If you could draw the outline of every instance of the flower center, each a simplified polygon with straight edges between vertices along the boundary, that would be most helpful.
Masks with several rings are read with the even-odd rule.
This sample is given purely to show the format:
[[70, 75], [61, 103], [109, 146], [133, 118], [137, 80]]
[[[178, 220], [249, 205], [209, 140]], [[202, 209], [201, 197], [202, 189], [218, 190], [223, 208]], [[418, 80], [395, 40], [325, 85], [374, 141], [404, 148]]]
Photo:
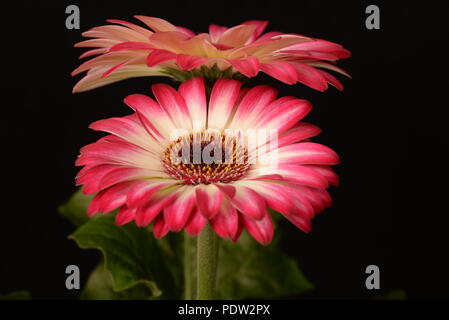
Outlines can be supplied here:
[[230, 136], [223, 134], [213, 134], [206, 131], [193, 133], [180, 137], [176, 140], [171, 142], [164, 152], [163, 165], [166, 172], [172, 177], [179, 180], [183, 180], [185, 184], [193, 185], [197, 184], [224, 183], [229, 183], [238, 180], [247, 174], [250, 167], [247, 149], [240, 143], [236, 137]]

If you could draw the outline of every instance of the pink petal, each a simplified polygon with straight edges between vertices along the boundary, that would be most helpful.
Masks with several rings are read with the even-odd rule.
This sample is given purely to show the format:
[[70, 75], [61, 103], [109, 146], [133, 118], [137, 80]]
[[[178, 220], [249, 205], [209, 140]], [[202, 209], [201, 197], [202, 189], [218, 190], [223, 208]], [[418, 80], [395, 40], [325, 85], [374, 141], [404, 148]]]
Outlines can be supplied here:
[[[296, 185], [290, 189], [292, 194], [296, 195], [294, 196], [301, 195], [299, 198], [303, 197], [303, 203], [307, 202], [312, 206], [313, 212], [318, 213], [322, 211], [326, 206], [322, 198], [319, 194], [320, 190], [314, 188], [310, 188], [305, 186], [300, 186]], [[312, 215], [308, 216], [303, 214], [303, 218], [310, 219], [314, 216]]]
[[222, 202], [223, 203], [218, 214], [215, 215], [210, 221], [211, 225], [214, 230], [220, 237], [225, 238], [232, 239], [236, 236], [238, 229], [239, 224], [239, 220], [238, 215], [236, 209], [232, 206], [228, 200]]
[[191, 70], [196, 68], [200, 66], [206, 62], [208, 60], [205, 58], [197, 57], [195, 56], [182, 54], [178, 54], [176, 58], [176, 61], [179, 67], [184, 70]]
[[285, 132], [279, 137], [278, 142], [278, 148], [288, 145], [316, 136], [321, 133], [321, 129], [314, 125], [304, 122], [299, 123], [299, 124]]
[[259, 85], [249, 90], [242, 99], [239, 104], [230, 126], [230, 127], [240, 129], [252, 128], [253, 125], [259, 115], [266, 110], [267, 106], [277, 97], [278, 91], [274, 88], [262, 85]]
[[283, 165], [279, 165], [276, 171], [279, 174], [286, 180], [317, 188], [328, 188], [329, 184], [327, 179], [316, 171], [306, 166], [290, 164]]
[[330, 167], [326, 166], [308, 165], [307, 167], [317, 172], [326, 178], [329, 182], [331, 184], [335, 186], [338, 186], [339, 184], [339, 178], [338, 176]]
[[151, 177], [151, 174], [147, 170], [139, 168], [135, 168], [117, 167], [117, 169], [111, 171], [101, 178], [100, 182], [98, 186], [100, 190], [107, 188], [115, 184], [123, 182], [147, 177]]
[[287, 219], [297, 227], [301, 230], [306, 233], [308, 233], [311, 231], [312, 227], [310, 220], [305, 219], [299, 216], [293, 215], [289, 215], [291, 216], [285, 216], [286, 220]]
[[340, 81], [333, 76], [327, 72], [321, 70], [317, 70], [325, 79], [325, 80], [333, 86], [340, 91], [344, 91], [344, 87]]
[[339, 163], [339, 158], [337, 154], [331, 149], [323, 145], [315, 143], [306, 142], [299, 143], [279, 148], [278, 152], [279, 160], [278, 164], [307, 164], [330, 165], [334, 165]]
[[120, 43], [122, 41], [110, 39], [90, 39], [75, 44], [74, 47], [92, 47], [109, 48], [115, 45]]
[[257, 191], [265, 200], [268, 207], [279, 212], [283, 214], [290, 214], [293, 209], [293, 204], [291, 200], [291, 193], [290, 195], [284, 186], [273, 183], [270, 183], [257, 181], [257, 182], [248, 181], [246, 184], [249, 187]]
[[[115, 136], [110, 135], [92, 144], [86, 146], [82, 148], [80, 154], [75, 163], [78, 166], [83, 165], [87, 165], [92, 167], [105, 164], [110, 165], [115, 165], [116, 168], [123, 167], [144, 167], [148, 168], [148, 171], [158, 177], [167, 177], [167, 175], [161, 173], [162, 166], [158, 157], [158, 154], [145, 149]], [[153, 145], [153, 150], [158, 150], [157, 145]], [[117, 139], [111, 139], [112, 137]]]
[[192, 124], [188, 110], [184, 100], [175, 89], [168, 85], [164, 84], [154, 84], [152, 88], [153, 93], [158, 102], [161, 106], [168, 114], [177, 129], [190, 129]]
[[154, 34], [150, 30], [143, 28], [135, 24], [121, 20], [115, 19], [108, 19], [107, 22], [112, 23], [120, 24], [125, 26], [142, 34], [148, 38], [151, 34]]
[[298, 74], [295, 68], [291, 64], [290, 62], [280, 61], [273, 61], [273, 62], [261, 64], [260, 67], [261, 70], [271, 76], [285, 83], [290, 84], [295, 84], [298, 80]]
[[122, 62], [114, 66], [109, 69], [104, 73], [103, 73], [101, 77], [103, 78], [107, 76], [119, 68], [129, 63], [129, 61], [126, 61]]
[[141, 120], [147, 129], [155, 135], [164, 137], [167, 139], [169, 138], [172, 131], [176, 129], [172, 121], [169, 117], [165, 110], [157, 103], [154, 100], [147, 96], [139, 94], [134, 94], [125, 98], [124, 101], [127, 105], [137, 112], [143, 116]]
[[250, 58], [242, 59], [227, 59], [226, 61], [230, 63], [234, 68], [247, 77], [256, 77], [259, 71], [259, 60], [255, 57], [248, 57]]
[[299, 121], [311, 111], [312, 107], [309, 101], [298, 99], [284, 99], [287, 97], [284, 97], [275, 101], [264, 110], [266, 112], [260, 114], [260, 118], [256, 121], [257, 127], [268, 129], [277, 129], [280, 134], [294, 126]]
[[236, 233], [234, 237], [230, 241], [237, 242], [242, 233], [243, 229], [243, 225], [241, 221], [241, 218], [239, 218], [238, 228]]
[[268, 25], [268, 21], [255, 20], [252, 20], [241, 23], [244, 25], [255, 25], [256, 27], [252, 39], [252, 41], [256, 40], [263, 32], [267, 26]]
[[349, 51], [345, 49], [340, 45], [326, 40], [315, 39], [312, 41], [308, 41], [293, 45], [285, 49], [292, 50], [315, 51], [320, 51], [330, 53], [336, 56], [341, 59], [350, 57], [351, 55]]
[[106, 213], [111, 211], [125, 204], [126, 200], [126, 196], [129, 189], [132, 184], [128, 182], [123, 182], [125, 183], [120, 183], [101, 191], [97, 194], [95, 196], [90, 203], [87, 211], [88, 215], [92, 215], [99, 212]]
[[165, 182], [163, 181], [159, 182], [159, 179], [148, 179], [134, 183], [128, 192], [126, 202], [129, 207], [137, 207], [151, 197], [155, 193], [164, 187], [166, 187], [173, 183], [169, 181]]
[[159, 32], [177, 31], [178, 30], [176, 26], [165, 20], [158, 18], [139, 15], [135, 15], [134, 17], [139, 20], [141, 21], [153, 30]]
[[351, 77], [347, 72], [333, 64], [319, 61], [310, 61], [312, 62], [307, 62], [307, 65], [315, 67], [322, 68], [334, 71], [343, 75], [349, 78], [351, 78]]
[[202, 128], [193, 128], [198, 130], [200, 129], [204, 129], [206, 125], [207, 108], [206, 97], [204, 82], [202, 78], [197, 77], [182, 83], [179, 88], [178, 91], [185, 101], [189, 112], [192, 123], [199, 122]]
[[319, 91], [325, 91], [328, 87], [327, 82], [323, 75], [316, 69], [306, 64], [297, 62], [290, 62], [297, 71], [297, 75], [298, 81], [310, 87]]
[[256, 220], [244, 215], [240, 215], [243, 225], [254, 238], [260, 243], [265, 246], [272, 242], [274, 231], [274, 226], [270, 214], [266, 213], [262, 218], [263, 219]]
[[185, 229], [188, 234], [192, 236], [196, 236], [201, 233], [201, 232], [205, 225], [206, 224], [207, 220], [200, 212], [196, 210], [191, 215], [189, 220], [186, 225]]
[[127, 79], [131, 78], [149, 76], [163, 75], [159, 68], [150, 68], [143, 64], [136, 65], [126, 65], [117, 70], [111, 75], [104, 78], [100, 77], [109, 69], [109, 66], [95, 68], [90, 70], [88, 74], [81, 79], [74, 87], [72, 91], [74, 93], [87, 91], [113, 83]]
[[323, 52], [317, 51], [292, 50], [291, 50], [282, 50], [278, 52], [286, 55], [284, 56], [290, 58], [289, 60], [292, 60], [292, 58], [300, 60], [323, 60], [334, 61], [338, 60], [338, 57], [330, 53]]
[[79, 56], [79, 59], [81, 59], [95, 55], [103, 54], [107, 52], [109, 50], [106, 48], [98, 48], [100, 49], [95, 49], [89, 50], [85, 52]]
[[209, 34], [211, 37], [211, 41], [214, 43], [218, 42], [220, 39], [222, 35], [228, 28], [226, 27], [221, 26], [213, 24], [212, 23], [209, 27]]
[[208, 124], [209, 128], [219, 129], [223, 129], [229, 118], [239, 95], [240, 88], [242, 84], [239, 81], [227, 79], [218, 79], [215, 83], [211, 93], [209, 105]]
[[266, 205], [264, 200], [258, 193], [251, 189], [241, 184], [237, 185], [236, 183], [236, 192], [234, 196], [231, 200], [232, 204], [241, 212], [246, 216], [250, 217], [257, 220], [262, 219], [266, 212]]
[[136, 209], [137, 208], [130, 208], [128, 207], [129, 206], [123, 205], [120, 209], [115, 218], [115, 221], [116, 225], [121, 226], [126, 224], [134, 220], [135, 219]]
[[149, 38], [146, 35], [129, 28], [123, 26], [111, 25], [105, 25], [101, 26], [95, 27], [81, 34], [85, 37], [90, 37], [111, 39], [118, 40], [122, 42], [140, 42], [145, 41]]
[[122, 42], [112, 46], [109, 50], [109, 52], [114, 52], [126, 50], [150, 50], [154, 49], [154, 46], [149, 45], [148, 43], [140, 42]]
[[236, 188], [233, 186], [229, 184], [220, 183], [215, 185], [225, 194], [230, 198], [233, 198], [236, 192]]
[[169, 226], [166, 222], [164, 218], [164, 215], [160, 214], [155, 218], [153, 225], [153, 233], [156, 239], [159, 239], [166, 235], [170, 230]]
[[214, 185], [210, 184], [208, 185], [198, 185], [196, 189], [195, 188], [196, 194], [196, 204], [198, 209], [203, 216], [209, 219], [216, 215], [218, 212], [222, 203], [223, 197], [223, 193]]
[[117, 165], [103, 164], [98, 166], [90, 167], [84, 167], [80, 172], [77, 177], [76, 186], [83, 185], [82, 192], [85, 194], [90, 194], [94, 193], [98, 191], [100, 182], [103, 177], [110, 172], [117, 169]]
[[155, 49], [150, 53], [148, 55], [146, 61], [147, 66], [151, 67], [156, 66], [164, 62], [172, 60], [175, 60], [177, 55], [176, 54], [166, 50], [159, 49]]
[[167, 192], [157, 193], [152, 196], [145, 205], [138, 209], [136, 217], [136, 225], [142, 227], [146, 226], [153, 221], [158, 214], [163, 211], [164, 207], [171, 203], [177, 196], [177, 192], [172, 192], [167, 194]]
[[194, 208], [196, 203], [196, 198], [195, 193], [193, 187], [187, 187], [187, 189], [180, 193], [174, 202], [166, 207], [165, 206], [164, 213], [164, 218], [170, 230], [176, 232], [180, 231], [184, 227], [188, 220]]
[[246, 44], [251, 40], [254, 33], [256, 29], [256, 25], [239, 25], [226, 30], [220, 37], [219, 44], [221, 44], [233, 47], [237, 47], [242, 46]]

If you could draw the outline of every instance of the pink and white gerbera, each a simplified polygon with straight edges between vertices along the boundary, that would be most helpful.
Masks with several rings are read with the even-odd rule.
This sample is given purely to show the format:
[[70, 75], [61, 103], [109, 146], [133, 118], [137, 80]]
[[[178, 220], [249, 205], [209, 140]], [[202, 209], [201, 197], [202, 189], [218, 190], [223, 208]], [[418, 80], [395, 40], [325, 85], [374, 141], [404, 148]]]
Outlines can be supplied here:
[[[333, 75], [321, 69], [331, 70], [349, 76], [346, 72], [335, 65], [336, 61], [350, 56], [350, 52], [336, 43], [295, 34], [286, 34], [278, 32], [263, 33], [268, 21], [248, 21], [231, 28], [210, 24], [209, 33], [196, 34], [185, 28], [174, 26], [169, 22], [158, 18], [143, 16], [135, 16], [152, 30], [120, 20], [107, 20], [116, 25], [107, 25], [96, 27], [82, 34], [92, 39], [77, 43], [75, 47], [90, 47], [95, 48], [84, 53], [80, 58], [98, 56], [81, 64], [71, 75], [75, 75], [88, 71], [86, 75], [75, 85], [73, 92], [81, 92], [129, 78], [147, 76], [169, 76], [176, 77], [176, 71], [184, 72], [183, 79], [193, 71], [216, 66], [218, 70], [225, 71], [228, 78], [234, 75], [243, 75], [250, 78], [255, 76], [261, 71], [287, 84], [301, 83], [320, 91], [326, 90], [329, 83], [338, 89], [343, 91], [343, 85]], [[193, 76], [207, 76], [196, 72]]]
[[[331, 205], [331, 199], [326, 189], [332, 184], [338, 184], [338, 176], [328, 167], [339, 162], [337, 154], [326, 146], [310, 142], [310, 138], [320, 133], [320, 129], [313, 125], [299, 121], [313, 108], [309, 102], [292, 97], [277, 98], [277, 90], [267, 86], [259, 86], [249, 89], [241, 89], [241, 82], [229, 79], [219, 79], [213, 87], [210, 98], [207, 102], [203, 78], [194, 78], [181, 84], [178, 90], [164, 84], [153, 85], [152, 90], [155, 100], [145, 95], [137, 94], [129, 96], [123, 101], [135, 111], [130, 116], [112, 118], [94, 122], [89, 128], [110, 134], [83, 148], [75, 165], [84, 166], [77, 176], [77, 183], [87, 195], [96, 193], [88, 209], [88, 214], [105, 213], [118, 208], [116, 223], [121, 225], [134, 221], [139, 227], [151, 224], [155, 237], [160, 238], [170, 231], [177, 232], [183, 229], [191, 235], [198, 235], [208, 222], [219, 236], [236, 241], [244, 228], [261, 244], [266, 245], [272, 241], [274, 228], [269, 208], [277, 211], [303, 231], [310, 232], [313, 215]], [[210, 163], [205, 161], [174, 161], [173, 155], [179, 154], [179, 147], [192, 147], [194, 142], [202, 153], [213, 141], [222, 147], [220, 157], [229, 148], [233, 148], [231, 163]], [[236, 143], [236, 138], [253, 131], [274, 130], [279, 134], [249, 145]], [[274, 155], [276, 159], [276, 165], [268, 165], [249, 161], [250, 154], [265, 155], [267, 159]], [[190, 151], [187, 158], [192, 160]], [[214, 148], [212, 154], [217, 155]]]

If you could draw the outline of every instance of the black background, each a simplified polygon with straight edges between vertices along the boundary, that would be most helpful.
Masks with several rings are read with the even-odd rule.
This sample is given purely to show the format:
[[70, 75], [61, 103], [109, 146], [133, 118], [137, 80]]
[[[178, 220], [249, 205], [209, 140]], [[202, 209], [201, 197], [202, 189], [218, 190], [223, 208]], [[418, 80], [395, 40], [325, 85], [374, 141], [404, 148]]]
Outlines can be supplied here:
[[[96, 140], [100, 135], [86, 128], [95, 120], [131, 113], [121, 101], [130, 93], [149, 93], [150, 83], [171, 81], [164, 78], [140, 78], [114, 84], [85, 93], [73, 95], [70, 91], [77, 80], [70, 77], [70, 72], [79, 65], [78, 56], [84, 51], [72, 46], [81, 39], [81, 32], [105, 23], [105, 19], [116, 18], [135, 22], [131, 15], [138, 14], [160, 17], [198, 32], [206, 31], [210, 23], [231, 26], [250, 19], [270, 20], [268, 30], [299, 33], [340, 43], [354, 54], [339, 64], [353, 76], [352, 80], [341, 78], [346, 88], [343, 94], [332, 88], [322, 94], [302, 85], [289, 86], [264, 76], [252, 82], [269, 84], [279, 89], [281, 95], [291, 95], [310, 100], [315, 107], [305, 120], [321, 127], [324, 131], [316, 140], [331, 147], [340, 154], [343, 163], [336, 168], [341, 178], [341, 187], [331, 189], [334, 206], [315, 218], [312, 231], [308, 236], [286, 222], [281, 224], [284, 250], [296, 258], [306, 275], [316, 286], [316, 291], [294, 298], [323, 299], [370, 299], [394, 289], [404, 289], [410, 299], [448, 298], [447, 230], [442, 218], [449, 212], [441, 205], [445, 199], [447, 151], [447, 122], [444, 113], [448, 101], [435, 98], [440, 84], [448, 85], [443, 73], [445, 55], [443, 22], [436, 15], [444, 9], [432, 3], [382, 2], [373, 0], [381, 9], [381, 30], [366, 30], [365, 25], [367, 1], [216, 1], [207, 3], [162, 1], [50, 1], [16, 2], [14, 7], [2, 13], [8, 18], [2, 48], [11, 57], [3, 60], [3, 67], [14, 72], [3, 77], [8, 83], [2, 110], [3, 145], [2, 150], [3, 196], [0, 225], [0, 294], [20, 289], [29, 289], [35, 299], [75, 299], [79, 293], [65, 289], [65, 266], [75, 264], [81, 268], [83, 283], [99, 258], [96, 251], [80, 249], [67, 237], [75, 228], [57, 214], [56, 208], [74, 192], [75, 159], [81, 147]], [[381, 272], [381, 289], [375, 292], [365, 289], [365, 267], [371, 264], [379, 265]], [[77, 4], [81, 11], [81, 30], [67, 30], [65, 9], [68, 4]]]

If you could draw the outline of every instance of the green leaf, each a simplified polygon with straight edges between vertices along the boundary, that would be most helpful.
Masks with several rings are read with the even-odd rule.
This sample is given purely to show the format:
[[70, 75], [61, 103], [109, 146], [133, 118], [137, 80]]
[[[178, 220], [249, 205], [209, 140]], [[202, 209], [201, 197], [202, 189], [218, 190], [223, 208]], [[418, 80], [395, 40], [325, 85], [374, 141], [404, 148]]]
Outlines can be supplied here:
[[20, 290], [22, 291], [15, 291], [4, 295], [0, 294], [0, 300], [31, 300], [31, 296], [30, 292], [25, 290]]
[[217, 294], [219, 299], [244, 299], [248, 298], [257, 299], [275, 299], [300, 294], [312, 289], [314, 287], [306, 278], [299, 268], [295, 260], [289, 257], [282, 252], [279, 247], [279, 236], [276, 236], [272, 243], [268, 247], [263, 247], [245, 232], [244, 232], [236, 244], [229, 241], [222, 241], [219, 254], [219, 263], [217, 283]]
[[152, 296], [152, 292], [145, 284], [139, 284], [134, 286], [129, 289], [120, 291], [114, 291], [114, 282], [111, 274], [105, 267], [103, 261], [99, 264], [90, 275], [88, 280], [81, 294], [81, 299], [84, 300], [145, 300]]
[[93, 195], [86, 195], [81, 192], [80, 188], [78, 191], [73, 194], [69, 201], [64, 204], [60, 205], [58, 209], [59, 213], [74, 225], [79, 226], [85, 223], [90, 220], [89, 216], [87, 214], [87, 209], [89, 204], [93, 197]]
[[94, 248], [100, 250], [103, 254], [105, 265], [105, 269], [111, 274], [113, 281], [113, 290], [117, 292], [129, 289], [139, 285], [145, 285], [151, 291], [151, 298], [160, 297], [163, 293], [165, 297], [177, 298], [180, 294], [179, 290], [175, 290], [175, 285], [177, 277], [172, 274], [168, 264], [171, 260], [166, 257], [166, 252], [160, 248], [157, 240], [155, 240], [151, 232], [145, 228], [139, 228], [133, 224], [129, 224], [121, 227], [115, 225], [114, 221], [115, 215], [110, 213], [91, 220], [84, 224], [68, 237], [74, 239], [81, 248]]

